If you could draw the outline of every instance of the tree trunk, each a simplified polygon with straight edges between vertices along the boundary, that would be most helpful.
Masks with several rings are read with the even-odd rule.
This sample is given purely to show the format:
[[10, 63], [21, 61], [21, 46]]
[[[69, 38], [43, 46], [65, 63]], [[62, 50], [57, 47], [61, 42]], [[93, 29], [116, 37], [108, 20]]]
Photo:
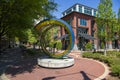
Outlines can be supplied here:
[[40, 44], [39, 46], [39, 51], [40, 49]]
[[106, 50], [107, 52], [106, 44], [106, 40], [104, 44], [105, 45], [104, 48], [104, 53], [105, 57], [107, 54]]
[[2, 52], [2, 43], [1, 45], [2, 41], [1, 43], [2, 39], [0, 35], [0, 56]]
[[11, 43], [10, 38], [9, 36], [8, 42], [9, 40], [9, 48], [11, 48], [11, 44], [10, 43]]
[[33, 49], [36, 49], [36, 45], [37, 44], [33, 43]]

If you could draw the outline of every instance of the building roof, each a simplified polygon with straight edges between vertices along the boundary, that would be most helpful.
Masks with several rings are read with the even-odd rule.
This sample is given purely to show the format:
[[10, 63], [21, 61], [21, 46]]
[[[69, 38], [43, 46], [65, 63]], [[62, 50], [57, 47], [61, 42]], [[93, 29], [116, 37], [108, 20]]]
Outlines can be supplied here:
[[62, 12], [62, 14], [73, 7], [77, 5], [83, 6], [88, 8], [93, 9], [97, 11], [97, 9], [91, 7], [78, 3], [75, 4], [69, 8]]

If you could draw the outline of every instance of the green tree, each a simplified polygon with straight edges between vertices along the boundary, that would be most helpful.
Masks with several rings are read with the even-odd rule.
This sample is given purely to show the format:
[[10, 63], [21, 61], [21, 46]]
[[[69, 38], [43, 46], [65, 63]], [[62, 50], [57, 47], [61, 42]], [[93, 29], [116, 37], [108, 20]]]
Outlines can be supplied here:
[[120, 9], [119, 7], [118, 14], [118, 21], [120, 24]]
[[114, 25], [113, 22], [114, 24], [116, 20], [115, 16], [116, 18], [116, 16], [112, 9], [112, 0], [103, 0], [99, 3], [98, 8], [98, 12], [96, 20], [97, 24], [97, 29], [98, 27], [97, 32], [98, 38], [102, 40], [104, 42], [105, 46], [105, 56], [106, 54], [106, 47], [107, 41], [108, 41], [112, 40], [113, 36], [113, 32], [114, 34], [113, 29]]
[[[46, 31], [44, 38], [45, 36], [45, 41], [44, 39], [46, 46], [47, 47], [48, 47], [52, 50], [55, 43], [56, 43], [56, 39], [54, 39], [58, 37], [57, 33], [58, 35], [57, 31], [58, 33], [58, 28], [60, 28], [54, 25], [47, 27], [51, 29], [47, 30], [47, 33]], [[46, 27], [45, 31], [47, 29]], [[50, 28], [51, 27], [53, 28]]]
[[118, 23], [117, 27], [116, 32], [118, 32], [119, 40], [120, 38], [120, 9], [119, 7], [118, 14], [118, 18], [117, 25]]
[[[8, 37], [13, 39], [16, 35], [17, 36], [20, 38], [22, 37], [22, 39], [24, 35], [25, 35], [27, 34], [23, 31], [26, 30], [34, 26], [35, 20], [39, 20], [42, 16], [42, 18], [45, 17], [50, 17], [48, 18], [52, 17], [51, 15], [51, 11], [56, 10], [56, 8], [57, 4], [52, 1], [54, 0], [0, 0], [0, 42], [3, 37]], [[21, 34], [23, 35], [20, 35]]]
[[85, 47], [87, 50], [91, 50], [92, 49], [92, 45], [89, 41], [85, 46]]
[[105, 46], [103, 42], [101, 42], [101, 48], [104, 49], [104, 45]]
[[27, 43], [28, 42], [31, 44], [33, 44], [33, 49], [35, 49], [36, 44], [38, 40], [38, 37], [33, 28], [32, 29], [28, 29], [26, 32], [28, 37]]
[[27, 32], [28, 38], [28, 42], [32, 44], [37, 42], [37, 37], [36, 39], [35, 35], [31, 29], [28, 29]]

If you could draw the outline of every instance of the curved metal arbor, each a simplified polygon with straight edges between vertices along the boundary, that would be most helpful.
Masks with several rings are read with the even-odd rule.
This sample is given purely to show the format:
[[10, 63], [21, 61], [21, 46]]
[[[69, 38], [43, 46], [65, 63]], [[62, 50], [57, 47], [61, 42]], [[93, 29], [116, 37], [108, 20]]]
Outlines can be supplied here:
[[[59, 19], [48, 19], [50, 20], [46, 20], [42, 21], [36, 25], [36, 29], [39, 30], [41, 38], [40, 37], [40, 41], [41, 47], [45, 54], [46, 54], [50, 57], [55, 58], [61, 58], [65, 56], [69, 53], [70, 53], [70, 52], [72, 49], [74, 45], [74, 32], [72, 31], [72, 27], [64, 21]], [[65, 51], [61, 53], [55, 54], [53, 54], [46, 49], [46, 45], [47, 41], [45, 38], [45, 36], [48, 30], [51, 30], [49, 29], [56, 27], [54, 26], [59, 26], [64, 27], [67, 31], [69, 35], [69, 37], [70, 43]]]

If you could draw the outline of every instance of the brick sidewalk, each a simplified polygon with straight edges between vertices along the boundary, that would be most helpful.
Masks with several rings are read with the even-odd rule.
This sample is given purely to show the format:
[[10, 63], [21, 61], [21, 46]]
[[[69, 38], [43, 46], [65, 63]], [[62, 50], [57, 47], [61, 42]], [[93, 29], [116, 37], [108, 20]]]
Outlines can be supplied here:
[[[44, 68], [37, 66], [38, 65], [34, 62], [28, 61], [20, 63], [19, 63], [14, 66], [9, 67], [6, 71], [6, 76], [11, 80], [94, 80], [94, 79], [99, 77], [100, 76], [104, 73], [105, 69], [102, 65], [93, 60], [91, 60], [80, 58], [81, 59], [75, 58], [75, 63], [72, 67], [60, 69], [50, 69]], [[100, 80], [102, 80], [101, 78]]]
[[[9, 80], [7, 79], [12, 80], [92, 80], [99, 77], [100, 76], [104, 73], [105, 69], [105, 67], [99, 63], [93, 60], [91, 60], [85, 59], [80, 56], [80, 51], [76, 52], [73, 51], [73, 52], [68, 55], [71, 56], [75, 58], [75, 63], [72, 67], [60, 69], [50, 69], [39, 67], [37, 64], [37, 60], [35, 59], [29, 59], [23, 60], [19, 59], [21, 55], [21, 51], [18, 49], [14, 49], [16, 50], [11, 52], [13, 53], [9, 53], [7, 56], [8, 59], [6, 59], [6, 55], [4, 60], [4, 58], [0, 60], [4, 61], [6, 61], [6, 60], [8, 61], [3, 63], [6, 65], [11, 64], [10, 60], [11, 61], [12, 59], [12, 63], [15, 63], [13, 64], [6, 69], [4, 77], [4, 80]], [[2, 66], [0, 67], [5, 67], [1, 62]], [[101, 78], [100, 80], [102, 80]], [[19, 62], [16, 62], [17, 61]]]

